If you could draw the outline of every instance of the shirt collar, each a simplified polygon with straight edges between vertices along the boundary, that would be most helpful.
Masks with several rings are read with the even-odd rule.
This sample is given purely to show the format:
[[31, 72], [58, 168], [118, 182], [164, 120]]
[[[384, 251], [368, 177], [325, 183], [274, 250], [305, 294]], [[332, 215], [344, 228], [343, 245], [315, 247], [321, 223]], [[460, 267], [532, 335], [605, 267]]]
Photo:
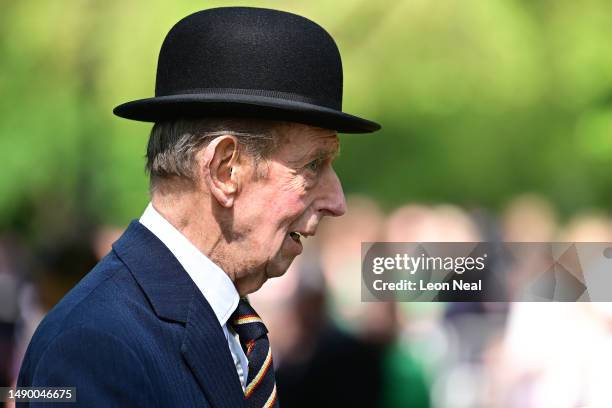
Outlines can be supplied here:
[[149, 203], [139, 221], [143, 225], [161, 240], [177, 259], [209, 303], [221, 325], [224, 326], [238, 305], [239, 295], [233, 283], [227, 274], [217, 265], [192, 244], [188, 239], [169, 222]]

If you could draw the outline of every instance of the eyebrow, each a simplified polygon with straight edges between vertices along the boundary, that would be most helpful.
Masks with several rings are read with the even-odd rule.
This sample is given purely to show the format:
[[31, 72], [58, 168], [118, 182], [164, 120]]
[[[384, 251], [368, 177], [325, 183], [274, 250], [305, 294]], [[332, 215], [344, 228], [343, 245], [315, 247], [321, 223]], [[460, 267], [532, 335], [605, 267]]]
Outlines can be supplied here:
[[315, 158], [335, 160], [339, 155], [340, 153], [340, 146], [338, 143], [337, 147], [333, 148], [320, 148], [316, 149], [313, 153], [307, 155], [306, 157], [314, 159]]
[[322, 147], [316, 147], [306, 153], [298, 158], [291, 160], [287, 160], [286, 163], [292, 166], [300, 166], [305, 163], [307, 163], [315, 159], [328, 159], [331, 161], [335, 160], [340, 154], [340, 142], [336, 139], [333, 145], [329, 145]]

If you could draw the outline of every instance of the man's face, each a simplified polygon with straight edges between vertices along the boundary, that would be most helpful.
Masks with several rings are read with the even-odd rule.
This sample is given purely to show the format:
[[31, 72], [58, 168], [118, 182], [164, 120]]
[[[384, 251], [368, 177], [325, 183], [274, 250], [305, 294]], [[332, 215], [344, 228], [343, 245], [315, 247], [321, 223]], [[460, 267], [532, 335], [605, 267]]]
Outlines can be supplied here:
[[332, 162], [339, 152], [339, 142], [336, 132], [307, 126], [295, 124], [287, 127], [282, 138], [282, 143], [267, 162], [259, 164], [265, 175], [245, 183], [236, 199], [234, 207], [234, 227], [241, 238], [241, 254], [235, 254], [243, 257], [243, 264], [251, 275], [249, 280], [253, 283], [261, 285], [268, 278], [282, 275], [290, 265], [294, 258], [302, 252], [302, 241], [305, 237], [314, 235], [321, 219], [325, 216], [340, 216], [346, 212], [346, 203], [340, 182], [332, 166]]

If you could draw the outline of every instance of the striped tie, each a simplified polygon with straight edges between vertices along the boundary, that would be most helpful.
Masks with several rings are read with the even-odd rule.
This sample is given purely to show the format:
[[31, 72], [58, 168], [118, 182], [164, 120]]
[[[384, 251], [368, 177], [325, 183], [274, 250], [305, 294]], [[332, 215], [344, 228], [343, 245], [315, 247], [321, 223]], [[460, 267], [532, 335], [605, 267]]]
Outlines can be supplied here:
[[231, 316], [230, 321], [233, 328], [239, 336], [242, 347], [246, 354], [249, 364], [247, 383], [245, 390], [245, 399], [248, 408], [262, 408], [279, 407], [277, 395], [271, 350], [265, 325], [246, 299], [242, 298], [239, 302], [237, 309]]

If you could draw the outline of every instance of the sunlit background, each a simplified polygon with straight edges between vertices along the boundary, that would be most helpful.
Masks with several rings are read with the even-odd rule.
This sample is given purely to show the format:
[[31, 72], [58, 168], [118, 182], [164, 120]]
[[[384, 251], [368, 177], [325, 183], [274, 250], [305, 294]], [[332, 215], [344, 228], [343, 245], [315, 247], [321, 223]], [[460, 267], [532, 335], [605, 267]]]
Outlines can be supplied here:
[[457, 0], [215, 1], [77, 1], [3, 0], [0, 26], [0, 387], [14, 382], [24, 350], [39, 320], [107, 251], [129, 221], [140, 216], [149, 199], [143, 159], [150, 125], [115, 118], [111, 108], [125, 101], [153, 96], [157, 54], [164, 36], [177, 20], [199, 9], [227, 5], [245, 5], [276, 8], [304, 15], [330, 31], [341, 51], [344, 68], [344, 110], [383, 123], [383, 130], [373, 135], [341, 135], [342, 152], [335, 166], [349, 199], [347, 216], [324, 224], [318, 237], [310, 238], [305, 252], [282, 279], [272, 280], [251, 298], [270, 329], [277, 368], [280, 400], [283, 407], [332, 406], [465, 408], [612, 407], [612, 310], [607, 304], [399, 303], [362, 303], [360, 297], [360, 241], [612, 241], [612, 3], [604, 0]]

